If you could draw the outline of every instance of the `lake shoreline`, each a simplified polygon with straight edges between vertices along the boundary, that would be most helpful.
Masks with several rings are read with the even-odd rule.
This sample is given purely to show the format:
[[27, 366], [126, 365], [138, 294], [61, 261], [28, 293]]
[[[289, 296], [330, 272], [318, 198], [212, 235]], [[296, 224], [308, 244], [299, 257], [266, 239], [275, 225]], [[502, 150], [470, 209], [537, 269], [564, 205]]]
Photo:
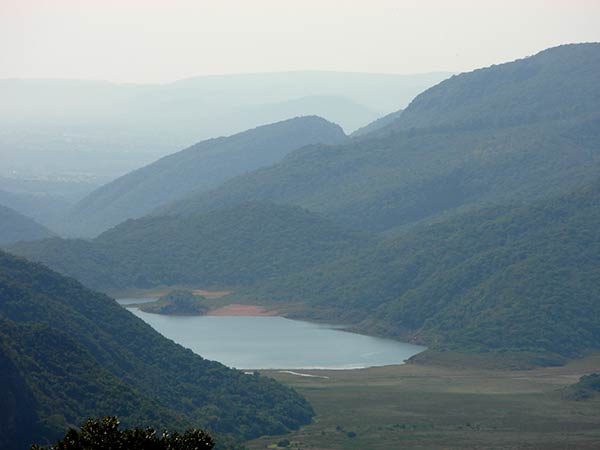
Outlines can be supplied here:
[[210, 310], [204, 315], [209, 316], [217, 316], [240, 317], [285, 317], [276, 310], [269, 310], [262, 306], [256, 305], [230, 304]]
[[[426, 349], [409, 343], [349, 332], [335, 325], [298, 320], [284, 317], [276, 310], [257, 305], [230, 304], [221, 306], [203, 315], [168, 315], [145, 312], [138, 307], [144, 300], [139, 298], [138, 303], [123, 305], [163, 335], [207, 359], [218, 361], [230, 367], [249, 370], [289, 370], [293, 371], [334, 370], [352, 370], [389, 365], [402, 365], [413, 355]], [[135, 302], [135, 299], [124, 299], [128, 302]]]

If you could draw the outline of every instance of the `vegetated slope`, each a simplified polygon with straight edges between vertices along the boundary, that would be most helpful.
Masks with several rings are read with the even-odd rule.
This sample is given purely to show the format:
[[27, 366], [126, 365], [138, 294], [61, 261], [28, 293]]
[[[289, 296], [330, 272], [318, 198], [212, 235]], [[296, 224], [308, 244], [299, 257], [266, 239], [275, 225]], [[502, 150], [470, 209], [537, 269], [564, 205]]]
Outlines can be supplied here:
[[26, 241], [47, 238], [53, 236], [53, 233], [43, 226], [31, 219], [9, 208], [0, 205], [0, 245], [5, 245], [14, 243], [20, 241]]
[[[60, 275], [43, 266], [0, 252], [0, 314], [2, 321], [0, 328], [0, 362], [9, 369], [10, 383], [1, 385], [3, 399], [25, 398], [27, 403], [15, 405], [8, 401], [14, 422], [32, 423], [35, 417], [24, 417], [19, 408], [28, 404], [34, 406], [30, 414], [40, 419], [28, 437], [33, 440], [49, 439], [74, 421], [98, 413], [118, 413], [132, 425], [159, 427], [164, 424], [174, 424], [182, 428], [191, 425], [245, 439], [267, 433], [281, 433], [309, 422], [313, 414], [307, 402], [294, 392], [270, 379], [259, 376], [249, 376], [215, 362], [208, 361], [165, 338], [108, 297], [89, 290], [74, 280]], [[23, 433], [22, 429], [13, 427], [13, 433]]]
[[339, 142], [347, 138], [339, 126], [315, 116], [296, 118], [260, 127], [231, 136], [207, 140], [176, 153], [165, 157], [149, 165], [125, 175], [101, 187], [80, 201], [67, 219], [73, 233], [88, 236], [97, 234], [127, 219], [141, 217], [158, 206], [178, 198], [194, 190], [205, 191], [232, 177], [279, 161], [289, 152], [309, 144], [321, 143], [325, 144]]
[[299, 271], [335, 258], [366, 245], [369, 240], [362, 234], [347, 230], [299, 207], [249, 203], [203, 215], [146, 217], [128, 221], [102, 234], [92, 241], [52, 239], [20, 244], [10, 248], [13, 252], [44, 263], [64, 274], [75, 277], [87, 286], [107, 290], [134, 286], [141, 287], [181, 284], [209, 286], [231, 286], [252, 284], [260, 280]]
[[598, 111], [598, 103], [600, 99], [600, 89], [597, 85], [597, 71], [600, 66], [600, 43], [563, 45], [545, 50], [533, 56], [505, 64], [497, 65], [454, 76], [433, 87], [416, 97], [402, 115], [402, 119], [389, 126], [400, 129], [447, 127], [451, 128], [500, 127], [536, 122], [562, 119]]
[[[143, 395], [100, 366], [91, 354], [68, 335], [56, 329], [31, 322], [18, 323], [3, 319], [0, 322], [0, 359], [5, 370], [2, 375], [10, 380], [2, 384], [3, 398], [8, 398], [2, 411], [7, 417], [1, 439], [5, 440], [1, 448], [28, 448], [36, 438], [50, 442], [60, 437], [68, 426], [75, 426], [78, 422], [90, 416], [100, 416], [108, 414], [118, 415], [125, 424], [152, 424], [180, 428], [176, 414]], [[182, 418], [184, 423], [191, 423]]]
[[379, 130], [387, 126], [398, 119], [403, 110], [399, 110], [379, 118], [368, 124], [356, 130], [349, 135], [352, 137], [356, 137], [363, 136], [368, 134]]
[[480, 351], [501, 350], [548, 352], [569, 356], [579, 355], [587, 350], [600, 348], [600, 181], [571, 194], [526, 206], [498, 206], [464, 214], [438, 224], [418, 227], [401, 237], [387, 240], [374, 248], [281, 280], [276, 280], [253, 291], [253, 296], [308, 302], [307, 314], [353, 322], [358, 328], [369, 332], [416, 339], [436, 348]]
[[574, 400], [586, 400], [591, 398], [597, 396], [600, 391], [600, 374], [596, 373], [591, 373], [580, 377], [579, 381], [567, 387], [563, 392], [564, 397]]
[[[600, 44], [581, 44], [550, 49], [529, 58], [453, 77], [418, 96], [393, 123], [382, 129], [343, 145], [331, 146], [311, 146], [291, 153], [281, 163], [234, 178], [213, 191], [193, 195], [160, 209], [157, 213], [187, 214], [205, 211], [250, 200], [295, 204], [325, 215], [335, 221], [366, 230], [381, 231], [492, 203], [512, 201], [531, 201], [551, 194], [568, 192], [583, 181], [590, 181], [596, 176], [600, 159], [600, 87], [596, 75], [600, 69]], [[456, 114], [448, 114], [448, 121], [442, 122], [443, 114], [429, 116], [431, 109], [449, 110], [453, 105], [464, 114], [464, 121]]]
[[203, 315], [208, 311], [209, 307], [206, 298], [200, 295], [195, 295], [192, 291], [180, 289], [175, 289], [164, 295], [154, 302], [142, 304], [139, 308], [142, 311], [156, 314], [171, 315]]

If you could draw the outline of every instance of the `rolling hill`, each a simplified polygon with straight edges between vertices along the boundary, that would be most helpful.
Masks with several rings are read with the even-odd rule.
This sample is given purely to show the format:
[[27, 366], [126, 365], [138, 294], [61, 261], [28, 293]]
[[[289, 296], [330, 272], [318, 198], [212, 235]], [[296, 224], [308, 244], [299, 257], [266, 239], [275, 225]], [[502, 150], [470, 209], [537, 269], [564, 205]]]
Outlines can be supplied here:
[[86, 285], [100, 290], [112, 290], [120, 288], [183, 284], [199, 286], [233, 286], [253, 284], [261, 280], [295, 272], [328, 261], [369, 244], [370, 239], [362, 234], [347, 230], [298, 207], [267, 204], [249, 203], [205, 214], [185, 217], [169, 216], [146, 217], [127, 221], [105, 232], [92, 241], [56, 238], [20, 244], [10, 247], [10, 251], [45, 264], [66, 275], [74, 277]]
[[564, 193], [594, 179], [600, 166], [600, 88], [596, 75], [600, 69], [600, 44], [580, 44], [553, 48], [528, 58], [452, 77], [417, 96], [395, 121], [383, 128], [342, 145], [330, 146], [313, 145], [293, 152], [277, 164], [232, 179], [212, 191], [194, 194], [157, 210], [156, 214], [196, 214], [248, 201], [272, 202], [297, 205], [319, 213], [339, 223], [360, 229], [381, 232], [409, 226], [417, 222], [438, 220], [448, 215], [478, 208], [487, 204], [536, 201], [549, 195]]
[[91, 291], [72, 279], [64, 277], [40, 265], [0, 252], [0, 357], [1, 373], [0, 398], [3, 405], [0, 416], [7, 420], [1, 423], [3, 448], [12, 448], [32, 441], [43, 442], [54, 439], [65, 432], [66, 427], [76, 425], [89, 416], [117, 413], [127, 425], [182, 428], [192, 425], [238, 439], [246, 439], [264, 434], [281, 433], [309, 422], [313, 414], [310, 405], [293, 391], [268, 378], [247, 375], [214, 362], [208, 361], [167, 339], [105, 295]]
[[433, 225], [421, 226], [396, 238], [390, 238], [369, 249], [298, 274], [272, 281], [252, 290], [251, 297], [307, 303], [303, 309], [305, 316], [354, 323], [358, 330], [416, 340], [436, 348], [466, 351], [509, 351], [557, 354], [573, 358], [600, 347], [600, 180], [566, 195], [528, 205], [497, 206], [463, 214]]
[[260, 127], [231, 136], [207, 140], [168, 156], [123, 176], [99, 188], [81, 200], [73, 209], [65, 221], [65, 228], [74, 234], [88, 236], [97, 234], [127, 219], [141, 217], [157, 207], [194, 191], [206, 191], [235, 176], [279, 161], [289, 152], [309, 144], [323, 143], [328, 144], [344, 141], [346, 136], [340, 127], [316, 116], [296, 118]]
[[6, 245], [15, 243], [21, 241], [28, 241], [52, 237], [54, 233], [31, 219], [7, 207], [0, 205], [0, 245]]

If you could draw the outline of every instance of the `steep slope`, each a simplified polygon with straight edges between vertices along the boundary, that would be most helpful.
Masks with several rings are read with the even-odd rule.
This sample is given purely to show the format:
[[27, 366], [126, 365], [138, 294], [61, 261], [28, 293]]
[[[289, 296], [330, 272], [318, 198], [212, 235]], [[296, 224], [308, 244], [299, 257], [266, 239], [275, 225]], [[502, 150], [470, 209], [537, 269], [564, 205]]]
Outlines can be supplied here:
[[368, 244], [370, 240], [361, 234], [347, 230], [298, 207], [249, 203], [203, 215], [194, 215], [183, 218], [172, 216], [147, 217], [128, 221], [104, 233], [92, 241], [52, 239], [15, 245], [10, 251], [46, 264], [60, 272], [76, 278], [90, 287], [107, 290], [132, 286], [143, 287], [178, 284], [231, 286], [252, 284], [260, 280], [295, 272], [335, 258]]
[[352, 137], [356, 137], [363, 136], [368, 134], [379, 130], [386, 127], [397, 120], [402, 112], [402, 110], [398, 110], [377, 119], [362, 127], [357, 129], [349, 135]]
[[[529, 58], [454, 77], [419, 95], [395, 122], [380, 130], [344, 145], [330, 146], [311, 146], [291, 153], [281, 163], [234, 178], [213, 191], [193, 195], [160, 209], [157, 213], [184, 214], [202, 212], [246, 201], [266, 201], [295, 204], [320, 213], [340, 223], [367, 230], [382, 231], [424, 220], [436, 219], [445, 214], [471, 209], [485, 204], [512, 201], [531, 201], [553, 193], [566, 192], [595, 177], [600, 163], [600, 104], [600, 87], [594, 75], [600, 71], [600, 44], [583, 44], [550, 49]], [[464, 120], [453, 113], [443, 122], [444, 113], [428, 115], [437, 108], [445, 113], [454, 106], [464, 114]], [[524, 71], [530, 75], [523, 81], [515, 75]], [[538, 66], [544, 69], [529, 70]]]
[[2, 319], [0, 323], [0, 358], [9, 369], [8, 375], [12, 380], [11, 384], [3, 385], [3, 395], [13, 398], [6, 407], [4, 413], [13, 417], [30, 416], [19, 420], [11, 420], [14, 424], [3, 437], [7, 442], [5, 448], [27, 448], [34, 439], [43, 438], [49, 442], [59, 438], [67, 427], [74, 426], [89, 416], [118, 415], [126, 425], [149, 423], [171, 428], [181, 426], [174, 412], [162, 407], [156, 402], [144, 396], [100, 366], [89, 352], [68, 335], [50, 327], [33, 323], [17, 323]]
[[588, 350], [600, 348], [600, 185], [598, 181], [569, 195], [528, 206], [509, 206], [489, 208], [459, 216], [435, 225], [419, 227], [399, 238], [386, 240], [377, 247], [284, 279], [276, 280], [253, 291], [252, 296], [308, 302], [308, 314], [323, 318], [334, 318], [352, 322], [360, 329], [395, 336], [411, 337], [438, 348], [551, 352], [569, 356], [579, 355]]
[[53, 233], [43, 226], [34, 221], [34, 220], [22, 215], [11, 209], [0, 205], [0, 245], [5, 245], [14, 243], [20, 241], [27, 241], [52, 237]]
[[[32, 429], [29, 438], [37, 441], [49, 438], [72, 420], [110, 410], [122, 414], [130, 423], [142, 426], [172, 424], [182, 427], [192, 424], [238, 438], [249, 438], [267, 433], [280, 433], [310, 421], [313, 412], [305, 400], [292, 391], [267, 378], [247, 375], [207, 360], [165, 338], [106, 296], [90, 291], [74, 280], [61, 276], [43, 266], [0, 252], [0, 315], [3, 319], [0, 329], [1, 362], [11, 369], [9, 376], [14, 382], [1, 386], [3, 399], [26, 398], [34, 407], [33, 413], [40, 419], [43, 430]], [[31, 424], [31, 418], [16, 418]]]
[[128, 174], [98, 189], [80, 201], [67, 220], [76, 234], [95, 235], [127, 219], [141, 217], [159, 205], [172, 201], [192, 191], [205, 191], [232, 177], [279, 161], [289, 152], [309, 144], [321, 143], [326, 144], [344, 141], [346, 136], [340, 127], [316, 116], [296, 118], [260, 127], [231, 136], [213, 139], [201, 142]]
[[13, 361], [4, 344], [0, 340], [0, 448], [27, 448], [31, 443], [31, 435], [40, 436], [38, 423], [39, 419], [35, 411], [35, 404], [32, 393], [25, 382], [19, 370]]

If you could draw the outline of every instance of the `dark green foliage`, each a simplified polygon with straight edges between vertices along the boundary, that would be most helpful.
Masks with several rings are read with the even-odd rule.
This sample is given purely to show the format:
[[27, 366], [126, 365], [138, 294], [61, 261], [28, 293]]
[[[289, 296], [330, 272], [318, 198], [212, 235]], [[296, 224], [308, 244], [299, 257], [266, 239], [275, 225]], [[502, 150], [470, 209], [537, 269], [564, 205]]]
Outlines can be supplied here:
[[176, 289], [161, 297], [157, 301], [150, 303], [143, 304], [138, 308], [145, 312], [169, 315], [203, 315], [209, 308], [204, 297], [199, 295], [194, 295], [191, 291], [180, 289]]
[[[4, 398], [33, 398], [35, 405], [33, 411], [43, 426], [41, 431], [32, 428], [30, 438], [40, 441], [55, 437], [57, 431], [64, 431], [65, 424], [73, 424], [88, 416], [116, 413], [130, 426], [197, 426], [238, 438], [250, 438], [265, 434], [280, 434], [310, 421], [313, 413], [307, 402], [293, 391], [268, 378], [247, 375], [214, 362], [208, 361], [165, 338], [106, 296], [88, 290], [74, 280], [66, 278], [42, 266], [0, 252], [0, 316], [4, 318], [1, 334], [3, 350], [25, 383], [12, 382], [2, 386]], [[16, 417], [13, 421], [32, 419]]]
[[582, 376], [577, 383], [566, 388], [564, 393], [567, 398], [574, 400], [584, 400], [597, 395], [600, 391], [600, 374], [596, 373]]
[[43, 226], [34, 221], [34, 220], [22, 215], [11, 209], [0, 205], [0, 245], [12, 244], [21, 241], [30, 241], [38, 239], [50, 238], [54, 234]]
[[[102, 367], [86, 349], [67, 334], [47, 326], [30, 322], [17, 323], [4, 319], [0, 321], [0, 342], [4, 357], [10, 360], [19, 371], [19, 379], [31, 392], [32, 401], [14, 405], [15, 414], [25, 411], [33, 412], [38, 419], [29, 425], [24, 425], [24, 429], [37, 429], [37, 434], [51, 440], [56, 438], [71, 424], [77, 423], [92, 415], [100, 415], [113, 413], [123, 417], [126, 424], [138, 424], [148, 420], [156, 425], [173, 427], [178, 425], [177, 415], [144, 396]], [[12, 395], [13, 389], [9, 388], [5, 391]]]
[[600, 99], [600, 91], [597, 85], [597, 74], [600, 67], [600, 42], [559, 46], [545, 50], [533, 56], [512, 62], [493, 66], [454, 76], [431, 88], [416, 97], [402, 115], [401, 120], [391, 125], [391, 128], [409, 129], [414, 128], [461, 128], [500, 127], [558, 119], [597, 112]]
[[[153, 428], [144, 429], [137, 427], [133, 429], [119, 430], [119, 422], [116, 416], [106, 416], [101, 419], [88, 419], [79, 430], [71, 428], [64, 437], [49, 448], [49, 450], [210, 450], [214, 448], [214, 443], [211, 437], [201, 430], [191, 429], [182, 434], [176, 432], [172, 433], [164, 431], [159, 436]], [[43, 450], [37, 445], [32, 445], [31, 450]]]
[[127, 219], [141, 217], [160, 205], [167, 203], [193, 191], [205, 191], [232, 177], [279, 161], [289, 152], [309, 144], [321, 143], [326, 144], [340, 142], [347, 138], [339, 126], [315, 116], [296, 118], [260, 127], [230, 136], [206, 140], [125, 175], [101, 187], [80, 201], [67, 221], [73, 232], [78, 235], [95, 235]]
[[453, 77], [419, 95], [391, 125], [343, 145], [329, 146], [315, 145], [292, 152], [280, 163], [231, 179], [212, 191], [182, 199], [158, 211], [173, 214], [191, 214], [229, 206], [250, 200], [298, 205], [322, 214], [340, 223], [365, 230], [382, 231], [408, 226], [423, 220], [437, 220], [444, 216], [492, 204], [534, 201], [552, 194], [565, 193], [594, 178], [600, 165], [600, 84], [596, 81], [600, 69], [600, 43], [553, 48], [529, 58]]
[[335, 258], [366, 245], [368, 240], [361, 234], [346, 230], [298, 207], [261, 204], [245, 204], [236, 207], [203, 215], [182, 217], [169, 216], [149, 217], [128, 221], [104, 233], [93, 241], [53, 239], [21, 244], [11, 248], [13, 252], [43, 263], [64, 274], [75, 277], [87, 286], [100, 289], [182, 284], [207, 286], [216, 285], [227, 286], [248, 285], [261, 280], [299, 271]]
[[4, 341], [0, 333], [0, 448], [4, 449], [15, 448], [26, 448], [31, 442], [31, 434], [39, 435], [38, 417], [35, 411], [35, 402], [32, 391], [27, 385], [14, 361], [9, 349], [4, 345]]
[[350, 321], [363, 331], [401, 337], [413, 337], [434, 347], [467, 350], [509, 350], [557, 353], [568, 356], [578, 355], [587, 350], [600, 347], [600, 181], [569, 195], [530, 206], [494, 207], [463, 215], [438, 224], [421, 227], [398, 238], [388, 239], [372, 249], [255, 288], [250, 295], [309, 302], [310, 314], [324, 318]]

